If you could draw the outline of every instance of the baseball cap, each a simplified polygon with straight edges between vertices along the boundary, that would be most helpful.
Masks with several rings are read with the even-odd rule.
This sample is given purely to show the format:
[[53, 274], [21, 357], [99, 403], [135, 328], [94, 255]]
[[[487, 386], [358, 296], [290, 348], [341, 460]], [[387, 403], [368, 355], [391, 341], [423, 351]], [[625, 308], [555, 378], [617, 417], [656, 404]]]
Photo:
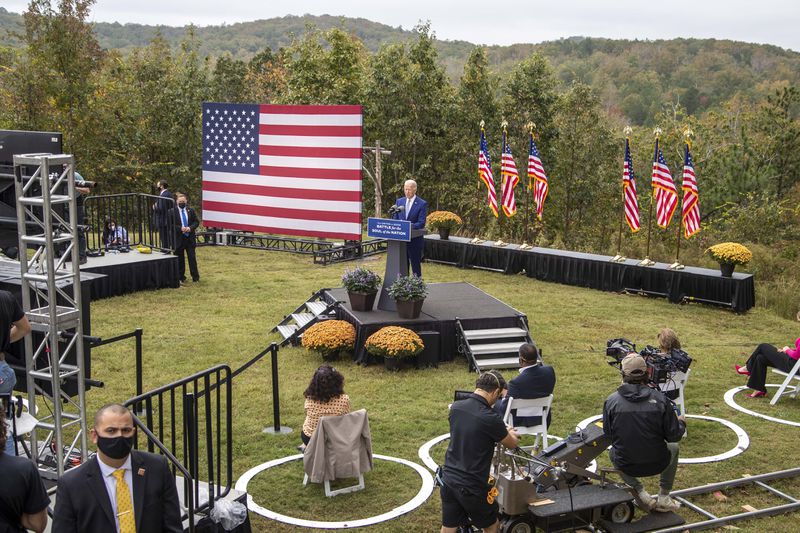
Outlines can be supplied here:
[[642, 375], [646, 373], [647, 367], [645, 360], [641, 355], [635, 354], [629, 354], [621, 361], [621, 368], [624, 375]]

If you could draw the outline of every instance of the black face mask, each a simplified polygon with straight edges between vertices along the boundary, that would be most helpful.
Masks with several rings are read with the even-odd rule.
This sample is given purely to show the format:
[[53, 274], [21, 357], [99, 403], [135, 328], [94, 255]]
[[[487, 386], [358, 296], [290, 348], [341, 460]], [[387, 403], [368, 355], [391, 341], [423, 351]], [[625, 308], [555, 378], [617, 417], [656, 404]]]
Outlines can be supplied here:
[[98, 449], [111, 459], [122, 459], [129, 455], [133, 446], [133, 436], [129, 437], [124, 437], [122, 436], [110, 438], [104, 437], [97, 435], [97, 443]]
[[182, 203], [178, 203], [178, 205], [180, 208], [184, 208], [186, 207], [186, 203], [180, 202]]

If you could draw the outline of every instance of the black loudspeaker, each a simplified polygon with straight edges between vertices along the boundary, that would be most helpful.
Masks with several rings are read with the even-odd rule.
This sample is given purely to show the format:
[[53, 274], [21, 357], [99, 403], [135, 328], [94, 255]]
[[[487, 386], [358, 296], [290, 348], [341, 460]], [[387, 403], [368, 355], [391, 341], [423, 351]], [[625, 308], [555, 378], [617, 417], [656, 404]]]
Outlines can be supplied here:
[[435, 331], [423, 331], [417, 333], [422, 340], [425, 346], [424, 351], [417, 356], [417, 368], [438, 367], [438, 363], [440, 358], [440, 333]]

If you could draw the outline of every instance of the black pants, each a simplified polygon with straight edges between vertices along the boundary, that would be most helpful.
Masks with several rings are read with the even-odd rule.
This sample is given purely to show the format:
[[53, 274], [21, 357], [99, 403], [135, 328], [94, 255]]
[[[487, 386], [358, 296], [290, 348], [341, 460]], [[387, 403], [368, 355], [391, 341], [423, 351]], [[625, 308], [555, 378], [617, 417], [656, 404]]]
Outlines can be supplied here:
[[767, 392], [765, 387], [767, 368], [772, 367], [785, 372], [790, 372], [796, 363], [796, 360], [789, 357], [786, 353], [778, 351], [776, 347], [772, 345], [764, 343], [758, 345], [753, 353], [747, 361], [746, 366], [750, 374], [747, 385], [750, 388], [758, 391]]
[[186, 259], [188, 256], [188, 260], [190, 272], [193, 281], [199, 281], [199, 275], [195, 251], [195, 244], [192, 238], [181, 235], [178, 239], [178, 242], [174, 253], [179, 257], [179, 272], [181, 281], [185, 281]]

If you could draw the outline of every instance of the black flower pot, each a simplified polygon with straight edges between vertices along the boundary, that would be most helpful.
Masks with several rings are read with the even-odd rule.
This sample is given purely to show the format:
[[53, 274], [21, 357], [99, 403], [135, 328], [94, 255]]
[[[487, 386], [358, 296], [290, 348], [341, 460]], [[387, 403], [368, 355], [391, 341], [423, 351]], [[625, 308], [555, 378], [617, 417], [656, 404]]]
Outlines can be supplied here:
[[371, 311], [374, 305], [377, 293], [378, 292], [368, 293], [348, 292], [348, 296], [350, 301], [351, 307], [353, 311]]
[[395, 372], [401, 370], [402, 366], [402, 359], [397, 357], [388, 357], [384, 356], [384, 363], [386, 370]]
[[423, 303], [424, 303], [424, 299], [420, 299], [418, 300], [396, 300], [397, 313], [400, 318], [415, 319], [420, 316]]
[[449, 240], [450, 230], [450, 228], [440, 227], [438, 230], [439, 236], [441, 240]]
[[733, 263], [720, 263], [720, 268], [722, 277], [732, 277], [736, 265]]

